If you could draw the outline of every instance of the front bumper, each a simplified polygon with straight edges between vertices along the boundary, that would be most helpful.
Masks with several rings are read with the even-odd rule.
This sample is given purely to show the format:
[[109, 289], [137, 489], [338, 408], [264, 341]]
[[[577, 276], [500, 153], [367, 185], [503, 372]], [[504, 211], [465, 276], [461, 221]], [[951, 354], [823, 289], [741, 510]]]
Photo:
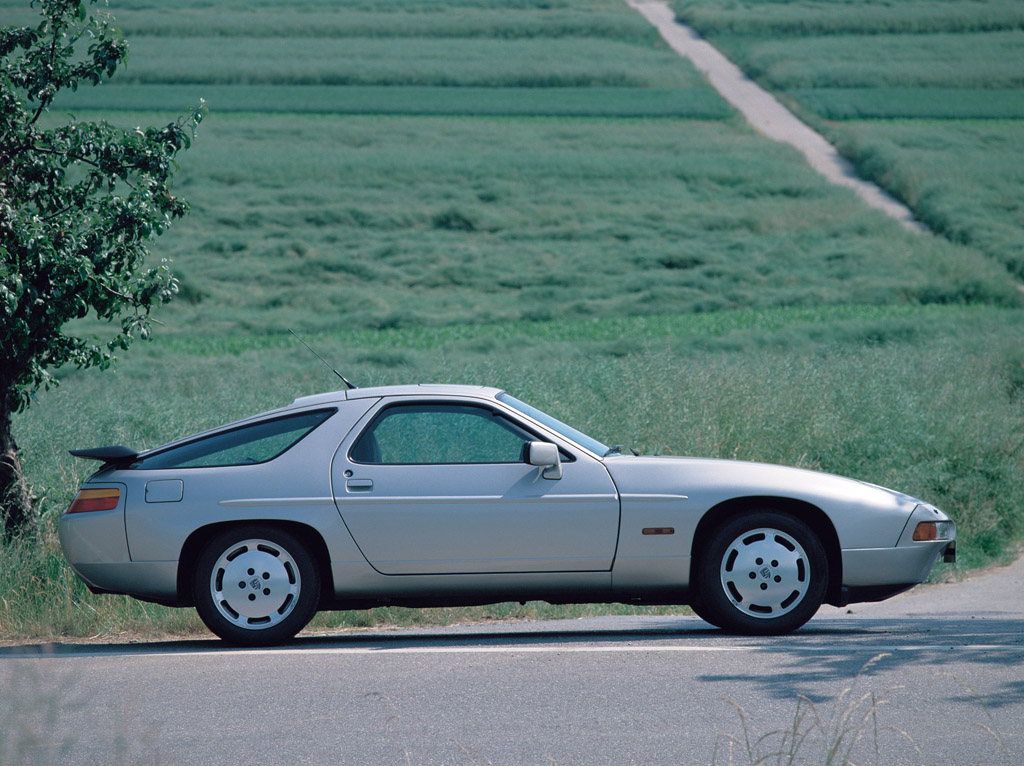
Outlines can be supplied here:
[[[890, 548], [850, 549], [841, 551], [843, 568], [841, 606], [860, 601], [877, 601], [907, 590], [927, 579], [934, 565], [940, 558], [946, 562], [956, 562], [956, 526], [943, 512], [928, 504], [920, 504], [913, 511], [896, 545]], [[939, 539], [914, 540], [919, 525], [930, 525], [929, 530], [937, 525]]]

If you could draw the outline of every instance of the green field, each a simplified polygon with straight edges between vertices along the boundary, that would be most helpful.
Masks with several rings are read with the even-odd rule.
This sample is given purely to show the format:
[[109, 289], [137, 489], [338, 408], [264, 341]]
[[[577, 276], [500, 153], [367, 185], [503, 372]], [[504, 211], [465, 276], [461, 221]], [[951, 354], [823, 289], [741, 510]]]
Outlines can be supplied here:
[[[926, 497], [952, 513], [960, 526], [962, 563], [938, 576], [997, 559], [1024, 533], [1024, 378], [1022, 270], [1020, 84], [1005, 54], [982, 56], [978, 40], [991, 34], [1012, 53], [1022, 22], [1017, 3], [913, 2], [883, 7], [861, 2], [814, 3], [797, 15], [786, 3], [675, 3], [743, 65], [759, 62], [759, 76], [829, 132], [864, 171], [901, 195], [937, 235], [914, 235], [817, 177], [797, 154], [757, 135], [621, 0], [399, 0], [345, 3], [179, 2], [173, 11], [143, 1], [111, 3], [134, 53], [112, 84], [80, 90], [56, 109], [124, 125], [159, 124], [205, 97], [211, 110], [175, 179], [193, 212], [153, 245], [154, 258], [171, 258], [182, 287], [177, 300], [159, 312], [155, 341], [134, 346], [111, 372], [62, 370], [60, 388], [41, 393], [15, 426], [41, 513], [39, 533], [6, 549], [0, 573], [0, 639], [196, 630], [195, 614], [88, 595], [62, 562], [53, 524], [91, 467], [65, 450], [120, 442], [142, 448], [281, 404], [340, 383], [286, 333], [292, 327], [359, 385], [425, 380], [499, 385], [604, 440], [651, 452], [766, 460], [846, 474]], [[532, 605], [465, 612], [380, 612], [321, 616], [318, 625], [560, 614]], [[946, 39], [963, 80], [935, 78], [926, 65]], [[904, 79], [880, 81], [876, 60], [897, 50], [906, 62]], [[26, 2], [0, 0], [0, 23], [26, 18]], [[927, 112], [953, 99], [960, 113]], [[855, 59], [863, 36], [873, 61]], [[86, 321], [79, 332], [102, 332], [102, 324]]]
[[671, 313], [766, 306], [904, 302], [1013, 301], [1014, 291], [1003, 271], [976, 252], [937, 239], [917, 237], [855, 204], [849, 192], [829, 188], [787, 150], [777, 148], [727, 122], [655, 120], [349, 117], [214, 114], [181, 173], [181, 189], [194, 204], [194, 215], [160, 241], [160, 254], [173, 258], [183, 285], [182, 299], [165, 313], [168, 334], [212, 330], [280, 333], [289, 327], [308, 331], [483, 321]]
[[1024, 281], [1024, 206], [1020, 190], [1024, 175], [1024, 5], [1014, 0], [952, 0], [888, 2], [884, 0], [814, 0], [797, 4], [778, 0], [738, 0], [726, 4], [710, 0], [673, 0], [677, 15], [716, 45], [748, 73], [820, 129], [853, 161], [862, 175], [879, 183], [905, 202], [926, 225], [952, 241], [973, 246], [1004, 265], [1017, 281]]

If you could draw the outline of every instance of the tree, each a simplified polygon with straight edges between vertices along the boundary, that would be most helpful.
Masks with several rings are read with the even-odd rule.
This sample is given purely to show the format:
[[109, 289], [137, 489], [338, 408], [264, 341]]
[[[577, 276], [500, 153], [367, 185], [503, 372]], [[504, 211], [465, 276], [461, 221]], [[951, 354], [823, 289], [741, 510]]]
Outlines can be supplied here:
[[[56, 384], [50, 370], [65, 364], [106, 369], [119, 349], [127, 349], [135, 337], [149, 337], [151, 308], [172, 298], [178, 287], [165, 262], [147, 267], [148, 242], [189, 211], [186, 203], [169, 192], [177, 153], [188, 148], [205, 111], [203, 105], [164, 127], [124, 130], [103, 122], [89, 122], [49, 114], [58, 93], [109, 79], [128, 55], [127, 45], [107, 14], [92, 10], [95, 0], [31, 0], [42, 14], [38, 26], [0, 28], [0, 516], [3, 520], [2, 537], [20, 532], [32, 517], [31, 499], [11, 429], [12, 416], [30, 405], [32, 392]], [[91, 314], [111, 324], [106, 339], [80, 339], [65, 328], [68, 322]]]

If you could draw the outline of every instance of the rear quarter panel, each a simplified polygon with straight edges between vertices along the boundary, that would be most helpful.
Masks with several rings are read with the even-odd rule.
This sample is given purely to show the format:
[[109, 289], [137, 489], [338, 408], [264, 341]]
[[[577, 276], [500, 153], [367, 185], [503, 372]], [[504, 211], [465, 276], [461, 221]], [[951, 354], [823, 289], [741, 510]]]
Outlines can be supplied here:
[[[125, 522], [129, 552], [133, 561], [177, 561], [186, 539], [195, 531], [211, 524], [230, 522], [286, 520], [310, 525], [323, 537], [332, 558], [350, 559], [353, 555], [362, 558], [338, 515], [333, 498], [330, 473], [331, 459], [338, 445], [372, 401], [362, 400], [342, 404], [337, 413], [278, 458], [262, 464], [236, 466], [119, 471], [127, 487]], [[153, 482], [163, 482], [172, 479], [182, 481], [182, 497], [178, 502], [146, 502], [146, 486]]]

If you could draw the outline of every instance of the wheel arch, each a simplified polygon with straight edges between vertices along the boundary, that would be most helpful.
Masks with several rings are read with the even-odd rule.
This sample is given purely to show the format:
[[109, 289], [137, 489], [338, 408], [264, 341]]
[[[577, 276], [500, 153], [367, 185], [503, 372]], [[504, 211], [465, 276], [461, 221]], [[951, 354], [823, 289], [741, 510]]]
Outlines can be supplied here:
[[709, 538], [715, 529], [741, 513], [757, 510], [775, 510], [788, 513], [808, 525], [822, 543], [828, 563], [829, 581], [826, 588], [825, 603], [838, 603], [841, 597], [842, 577], [842, 560], [841, 549], [835, 528], [828, 516], [821, 508], [809, 502], [780, 496], [749, 496], [726, 500], [714, 506], [703, 515], [695, 531], [692, 545], [690, 579], [692, 586], [698, 586], [697, 575], [702, 551], [706, 550]]
[[193, 583], [197, 561], [207, 543], [218, 534], [230, 528], [256, 525], [270, 527], [288, 532], [299, 539], [312, 553], [320, 573], [321, 588], [320, 603], [328, 603], [334, 599], [330, 558], [326, 544], [319, 532], [309, 525], [299, 522], [275, 519], [257, 518], [210, 523], [194, 530], [185, 541], [178, 558], [177, 579], [177, 592], [180, 606], [194, 606], [192, 592]]

